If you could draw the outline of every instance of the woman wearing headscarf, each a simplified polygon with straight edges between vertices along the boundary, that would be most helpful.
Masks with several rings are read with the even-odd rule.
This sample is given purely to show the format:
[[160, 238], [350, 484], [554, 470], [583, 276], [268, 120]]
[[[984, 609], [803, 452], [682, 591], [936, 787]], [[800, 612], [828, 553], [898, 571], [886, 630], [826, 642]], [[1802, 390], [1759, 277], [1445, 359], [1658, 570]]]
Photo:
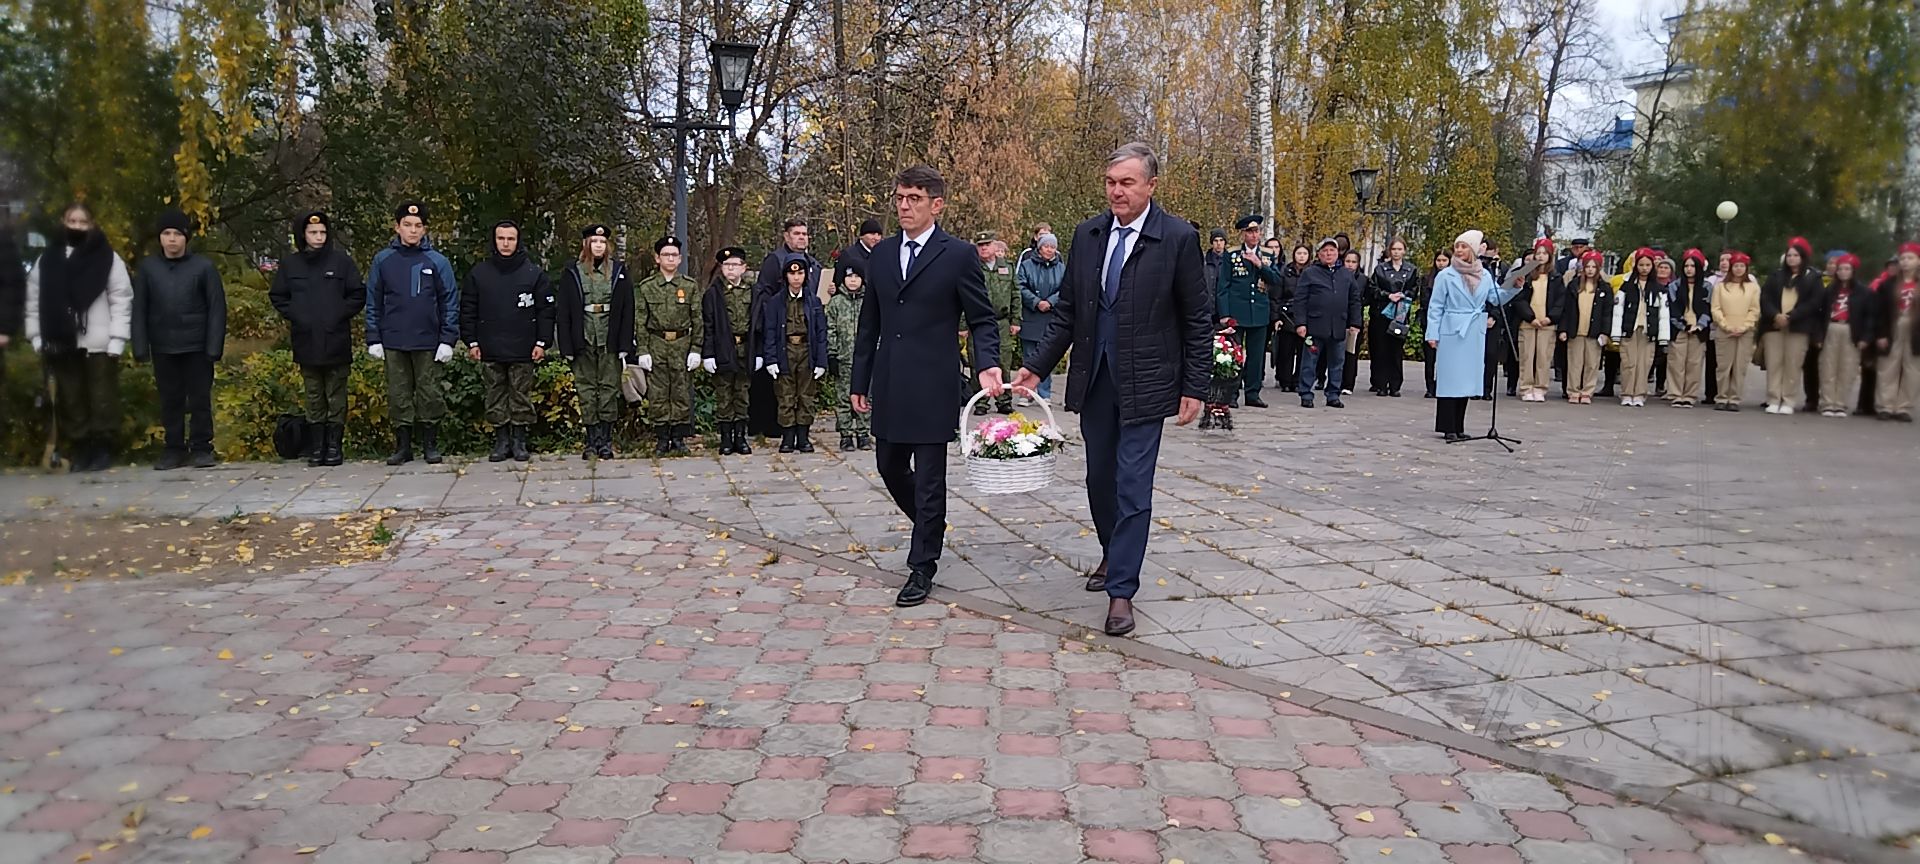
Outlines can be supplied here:
[[133, 291], [127, 267], [95, 225], [91, 209], [76, 201], [63, 214], [65, 237], [44, 251], [27, 279], [25, 315], [27, 337], [35, 350], [41, 353], [55, 380], [59, 427], [68, 444], [67, 457], [73, 471], [101, 471], [111, 466], [113, 441], [120, 424], [118, 384], [119, 361], [131, 337]]
[[1565, 387], [1568, 403], [1590, 405], [1597, 385], [1612, 317], [1613, 289], [1601, 272], [1604, 256], [1597, 249], [1583, 253], [1556, 319], [1561, 322], [1557, 338], [1567, 345], [1567, 374]]
[[1649, 374], [1655, 349], [1666, 344], [1671, 339], [1670, 320], [1667, 314], [1666, 289], [1655, 274], [1656, 266], [1664, 266], [1669, 282], [1672, 275], [1672, 263], [1659, 257], [1650, 249], [1644, 247], [1636, 251], [1632, 272], [1621, 284], [1613, 310], [1611, 337], [1620, 344], [1621, 360], [1620, 405], [1643, 408], [1647, 394]]
[[1819, 275], [1810, 265], [1811, 245], [1804, 237], [1793, 237], [1783, 255], [1781, 268], [1769, 276], [1760, 293], [1761, 341], [1767, 376], [1767, 413], [1789, 415], [1794, 414], [1804, 397], [1803, 368], [1811, 339], [1824, 325], [1825, 302], [1823, 285]]
[[1675, 407], [1690, 408], [1699, 403], [1704, 385], [1704, 363], [1711, 327], [1711, 288], [1707, 281], [1708, 265], [1704, 254], [1699, 249], [1689, 249], [1684, 253], [1679, 276], [1669, 284], [1671, 319], [1675, 333], [1669, 350], [1667, 391]]
[[1448, 267], [1436, 276], [1426, 314], [1425, 331], [1429, 347], [1436, 349], [1437, 430], [1450, 442], [1467, 439], [1464, 429], [1467, 400], [1483, 393], [1489, 305], [1498, 308], [1513, 297], [1514, 291], [1502, 287], [1480, 260], [1484, 236], [1480, 230], [1468, 230], [1457, 237], [1453, 245], [1453, 257]]
[[1716, 393], [1716, 410], [1739, 412], [1747, 366], [1751, 363], [1755, 330], [1761, 317], [1760, 304], [1761, 287], [1751, 274], [1751, 258], [1746, 252], [1732, 251], [1727, 274], [1714, 289], [1711, 304], [1711, 316], [1716, 325], [1715, 339], [1718, 383]]
[[1860, 355], [1873, 341], [1874, 294], [1859, 277], [1860, 260], [1852, 253], [1842, 253], [1831, 268], [1832, 281], [1828, 286], [1826, 301], [1826, 326], [1821, 335], [1819, 403], [1818, 408], [1824, 417], [1847, 417], [1849, 404], [1859, 379]]

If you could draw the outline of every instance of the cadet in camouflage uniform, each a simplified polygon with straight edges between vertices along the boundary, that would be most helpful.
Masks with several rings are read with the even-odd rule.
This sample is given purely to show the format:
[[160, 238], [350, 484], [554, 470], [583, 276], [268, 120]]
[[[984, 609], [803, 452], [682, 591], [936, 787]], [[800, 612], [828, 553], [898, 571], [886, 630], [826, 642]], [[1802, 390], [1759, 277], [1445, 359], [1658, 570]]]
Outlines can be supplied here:
[[560, 282], [555, 311], [555, 348], [571, 361], [585, 433], [583, 459], [613, 458], [612, 425], [619, 419], [622, 402], [621, 381], [623, 367], [636, 353], [634, 291], [623, 264], [610, 255], [610, 231], [606, 225], [596, 224], [585, 227], [579, 259], [569, 266]]
[[817, 381], [825, 374], [828, 357], [828, 336], [825, 312], [816, 293], [808, 289], [808, 262], [794, 257], [783, 267], [786, 286], [765, 300], [760, 307], [761, 359], [775, 383], [779, 424], [784, 432], [780, 452], [813, 452], [809, 432], [817, 401]]
[[746, 251], [738, 247], [726, 247], [715, 254], [718, 270], [702, 299], [703, 325], [702, 340], [698, 347], [704, 355], [703, 367], [712, 377], [715, 400], [714, 415], [721, 440], [719, 454], [752, 454], [748, 439], [749, 395], [755, 349], [750, 341], [753, 286], [744, 281]]
[[658, 272], [640, 281], [636, 287], [640, 329], [641, 354], [637, 365], [648, 371], [648, 420], [656, 435], [656, 454], [687, 454], [686, 438], [692, 435], [691, 371], [703, 365], [699, 350], [702, 334], [701, 293], [695, 281], [679, 272], [682, 261], [682, 244], [678, 238], [663, 237], [654, 244]]
[[[982, 231], [975, 234], [974, 241], [979, 254], [988, 291], [999, 325], [1001, 357], [1001, 369], [1017, 368], [1015, 352], [1023, 308], [1013, 268], [1005, 259], [1006, 245], [998, 240], [993, 231]], [[1010, 389], [1003, 392], [996, 400], [998, 414], [1011, 414], [1013, 409], [1013, 395]], [[987, 414], [987, 404], [983, 401], [975, 405], [974, 414], [981, 415]], [[970, 390], [978, 390], [976, 384]]]
[[829, 334], [829, 365], [834, 368], [837, 381], [836, 428], [840, 435], [840, 449], [844, 452], [856, 449], [867, 450], [872, 448], [869, 414], [855, 411], [849, 402], [853, 348], [856, 337], [864, 288], [865, 267], [861, 262], [849, 260], [844, 259], [836, 270], [836, 279], [840, 284], [826, 306]]

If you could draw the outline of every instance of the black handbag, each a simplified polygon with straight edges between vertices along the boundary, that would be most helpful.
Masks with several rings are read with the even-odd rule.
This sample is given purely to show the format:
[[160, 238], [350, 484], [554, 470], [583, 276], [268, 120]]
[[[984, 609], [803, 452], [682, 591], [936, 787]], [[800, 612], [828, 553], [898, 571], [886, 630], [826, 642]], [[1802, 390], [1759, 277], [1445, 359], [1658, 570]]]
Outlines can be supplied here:
[[311, 425], [304, 416], [284, 413], [277, 418], [273, 434], [273, 443], [276, 454], [283, 459], [297, 459], [307, 454], [307, 447], [311, 432]]

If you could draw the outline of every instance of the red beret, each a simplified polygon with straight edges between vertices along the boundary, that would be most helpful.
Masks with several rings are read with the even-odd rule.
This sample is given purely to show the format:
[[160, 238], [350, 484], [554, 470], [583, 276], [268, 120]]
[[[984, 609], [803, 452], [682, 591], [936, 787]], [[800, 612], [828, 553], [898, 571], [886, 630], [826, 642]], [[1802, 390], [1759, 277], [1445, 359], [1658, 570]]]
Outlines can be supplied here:
[[1898, 254], [1903, 255], [1911, 253], [1911, 254], [1920, 255], [1920, 242], [1908, 242], [1902, 244], [1898, 250]]
[[1540, 237], [1534, 241], [1533, 248], [1538, 249], [1543, 247], [1550, 250], [1555, 248], [1553, 240], [1548, 237]]
[[1857, 271], [1860, 269], [1861, 261], [1857, 255], [1849, 252], [1843, 254], [1838, 257], [1835, 263], [1836, 268], [1841, 265], [1847, 265], [1852, 267]]
[[1804, 259], [1811, 259], [1813, 255], [1811, 243], [1806, 238], [1799, 236], [1794, 236], [1787, 241], [1789, 247], [1800, 251]]
[[1706, 256], [1703, 251], [1697, 248], [1688, 248], [1682, 257], [1682, 261], [1689, 259], [1695, 259], [1699, 261], [1704, 268], [1708, 262]]
[[1647, 258], [1651, 258], [1655, 257], [1656, 253], [1651, 247], [1643, 246], [1636, 250], [1633, 257], [1637, 259]]
[[1589, 261], [1600, 262], [1604, 262], [1604, 255], [1598, 250], [1591, 249], [1581, 255], [1581, 259], [1583, 263]]
[[1747, 253], [1735, 250], [1729, 253], [1729, 257], [1730, 263], [1747, 264], [1751, 264], [1751, 256]]

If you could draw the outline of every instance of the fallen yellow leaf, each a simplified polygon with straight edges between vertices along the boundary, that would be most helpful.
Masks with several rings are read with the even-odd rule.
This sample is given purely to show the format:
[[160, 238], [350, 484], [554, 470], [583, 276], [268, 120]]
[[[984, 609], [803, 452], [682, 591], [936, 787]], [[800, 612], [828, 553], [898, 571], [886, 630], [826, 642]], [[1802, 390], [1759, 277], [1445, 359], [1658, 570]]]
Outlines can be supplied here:
[[189, 835], [190, 838], [196, 840], [205, 839], [213, 833], [212, 827], [202, 825], [192, 830]]

